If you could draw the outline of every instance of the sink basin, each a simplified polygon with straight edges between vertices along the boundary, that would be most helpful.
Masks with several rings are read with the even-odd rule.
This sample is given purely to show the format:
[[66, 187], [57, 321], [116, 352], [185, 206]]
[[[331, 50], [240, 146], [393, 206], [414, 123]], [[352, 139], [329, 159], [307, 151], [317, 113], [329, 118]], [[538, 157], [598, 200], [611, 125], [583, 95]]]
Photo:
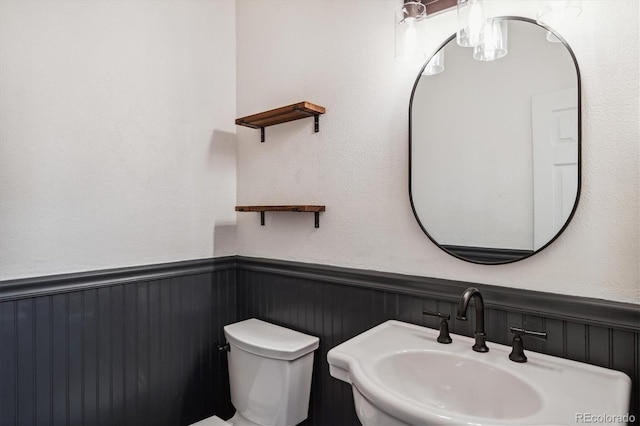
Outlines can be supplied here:
[[621, 424], [628, 412], [631, 384], [629, 377], [620, 372], [538, 353], [527, 351], [528, 363], [516, 363], [509, 360], [510, 347], [489, 342], [490, 351], [484, 354], [472, 351], [473, 339], [453, 334], [453, 344], [444, 344], [435, 342], [439, 331], [398, 321], [388, 321], [331, 349], [327, 355], [331, 375], [352, 385], [357, 414], [363, 425], [404, 425], [453, 424], [496, 425], [571, 424], [580, 423], [578, 415], [582, 413], [605, 413], [611, 416], [619, 416]]
[[490, 417], [509, 419], [525, 417], [538, 412], [542, 406], [542, 399], [536, 390], [514, 374], [479, 361], [458, 355], [434, 351], [409, 351], [396, 353], [382, 358], [375, 363], [372, 372], [381, 383], [385, 383], [389, 390], [399, 395], [405, 395], [417, 404], [434, 407], [471, 416]]

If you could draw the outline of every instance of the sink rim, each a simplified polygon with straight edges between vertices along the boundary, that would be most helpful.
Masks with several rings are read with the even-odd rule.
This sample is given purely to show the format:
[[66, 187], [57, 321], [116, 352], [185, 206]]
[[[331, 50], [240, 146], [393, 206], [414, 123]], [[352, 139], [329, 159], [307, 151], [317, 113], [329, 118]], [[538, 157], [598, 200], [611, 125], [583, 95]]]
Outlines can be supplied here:
[[[410, 424], [422, 424], [426, 422], [436, 422], [442, 424], [457, 424], [464, 423], [502, 425], [512, 425], [515, 419], [507, 418], [471, 416], [455, 411], [435, 407], [426, 409], [407, 398], [399, 396], [377, 383], [369, 367], [380, 359], [404, 350], [429, 349], [447, 353], [454, 353], [479, 362], [486, 362], [493, 367], [506, 370], [507, 374], [515, 375], [536, 390], [541, 400], [541, 406], [537, 413], [517, 418], [517, 423], [537, 424], [566, 423], [567, 419], [575, 417], [575, 408], [582, 410], [584, 393], [578, 392], [562, 404], [558, 404], [558, 392], [565, 392], [570, 385], [564, 380], [556, 386], [555, 370], [574, 377], [586, 377], [590, 380], [595, 378], [610, 386], [616, 393], [605, 407], [621, 414], [629, 410], [628, 403], [631, 386], [631, 379], [623, 372], [539, 353], [528, 350], [529, 363], [515, 363], [507, 359], [512, 347], [488, 342], [490, 351], [486, 353], [477, 353], [471, 350], [474, 340], [470, 337], [453, 334], [454, 340], [453, 344], [443, 345], [436, 342], [438, 330], [395, 320], [388, 320], [331, 349], [327, 355], [331, 375], [352, 385], [375, 407], [393, 417]], [[594, 394], [587, 388], [587, 402], [593, 400]], [[564, 407], [572, 403], [569, 409]]]

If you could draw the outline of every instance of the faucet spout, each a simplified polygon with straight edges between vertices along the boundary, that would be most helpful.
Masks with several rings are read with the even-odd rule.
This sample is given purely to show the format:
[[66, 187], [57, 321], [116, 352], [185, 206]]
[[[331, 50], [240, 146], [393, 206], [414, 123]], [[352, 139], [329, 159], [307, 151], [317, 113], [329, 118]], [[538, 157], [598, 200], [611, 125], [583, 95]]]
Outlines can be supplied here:
[[475, 343], [472, 348], [475, 352], [487, 352], [490, 350], [486, 345], [486, 336], [484, 324], [484, 305], [482, 296], [477, 288], [471, 287], [465, 290], [460, 298], [458, 306], [457, 319], [462, 320], [467, 320], [466, 314], [470, 301], [473, 299], [475, 303], [476, 318]]

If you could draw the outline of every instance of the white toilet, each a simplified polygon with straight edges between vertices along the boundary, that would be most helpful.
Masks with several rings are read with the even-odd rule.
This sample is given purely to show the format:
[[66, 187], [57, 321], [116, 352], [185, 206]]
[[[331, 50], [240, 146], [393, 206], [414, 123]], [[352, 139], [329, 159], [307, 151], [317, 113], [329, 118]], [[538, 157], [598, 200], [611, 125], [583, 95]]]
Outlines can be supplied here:
[[245, 426], [294, 426], [307, 418], [311, 385], [314, 351], [319, 347], [319, 339], [293, 330], [255, 319], [249, 319], [223, 327], [225, 336], [230, 346], [228, 360], [231, 401], [236, 410], [235, 416], [226, 421], [214, 416], [193, 424], [193, 426], [220, 426], [224, 425]]

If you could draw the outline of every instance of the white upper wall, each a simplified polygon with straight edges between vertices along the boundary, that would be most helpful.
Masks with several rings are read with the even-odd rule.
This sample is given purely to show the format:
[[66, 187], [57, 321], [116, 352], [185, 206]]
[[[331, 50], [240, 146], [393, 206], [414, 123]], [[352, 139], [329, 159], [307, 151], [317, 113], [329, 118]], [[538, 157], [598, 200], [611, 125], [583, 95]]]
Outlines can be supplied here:
[[235, 44], [235, 2], [231, 0], [201, 1], [0, 1], [0, 279], [7, 279], [210, 257], [234, 249], [214, 245], [214, 225], [235, 221]]
[[[581, 200], [573, 221], [557, 241], [538, 255], [507, 266], [481, 266], [460, 261], [439, 250], [424, 236], [411, 212], [408, 194], [408, 102], [419, 66], [394, 61], [393, 13], [401, 0], [353, 1], [220, 0], [202, 1], [0, 1], [0, 280], [234, 254], [318, 263], [436, 277], [640, 303], [638, 47], [639, 2], [597, 0], [583, 1], [583, 13], [575, 22], [558, 29], [575, 51], [582, 75], [583, 103], [583, 171]], [[328, 107], [320, 119], [320, 133], [313, 133], [311, 119], [266, 128], [267, 142], [260, 144], [258, 131], [234, 126], [234, 118], [306, 99]], [[261, 228], [257, 213], [239, 213], [235, 230], [235, 132], [238, 136], [238, 204], [326, 203], [317, 230], [309, 213], [267, 213], [267, 225]], [[454, 11], [428, 19], [427, 41], [433, 50], [456, 29]], [[534, 1], [491, 1], [501, 15], [535, 16]]]
[[[408, 193], [408, 102], [420, 65], [394, 61], [393, 13], [402, 1], [273, 1], [237, 0], [237, 116], [242, 116], [304, 100], [325, 106], [328, 112], [320, 117], [320, 133], [314, 133], [311, 119], [266, 128], [266, 143], [260, 143], [258, 130], [238, 128], [238, 204], [325, 204], [328, 210], [320, 216], [320, 228], [315, 230], [311, 213], [266, 213], [266, 226], [261, 227], [257, 213], [238, 213], [238, 254], [427, 276], [620, 301], [640, 303], [639, 102], [638, 73], [639, 1], [584, 0], [580, 18], [557, 29], [576, 53], [582, 79], [583, 161], [582, 191], [578, 209], [568, 228], [552, 245], [531, 258], [508, 265], [484, 266], [463, 262], [442, 252], [422, 233], [412, 213]], [[427, 42], [433, 50], [456, 29], [454, 10], [428, 19]], [[535, 17], [535, 1], [492, 1], [496, 14]]]

